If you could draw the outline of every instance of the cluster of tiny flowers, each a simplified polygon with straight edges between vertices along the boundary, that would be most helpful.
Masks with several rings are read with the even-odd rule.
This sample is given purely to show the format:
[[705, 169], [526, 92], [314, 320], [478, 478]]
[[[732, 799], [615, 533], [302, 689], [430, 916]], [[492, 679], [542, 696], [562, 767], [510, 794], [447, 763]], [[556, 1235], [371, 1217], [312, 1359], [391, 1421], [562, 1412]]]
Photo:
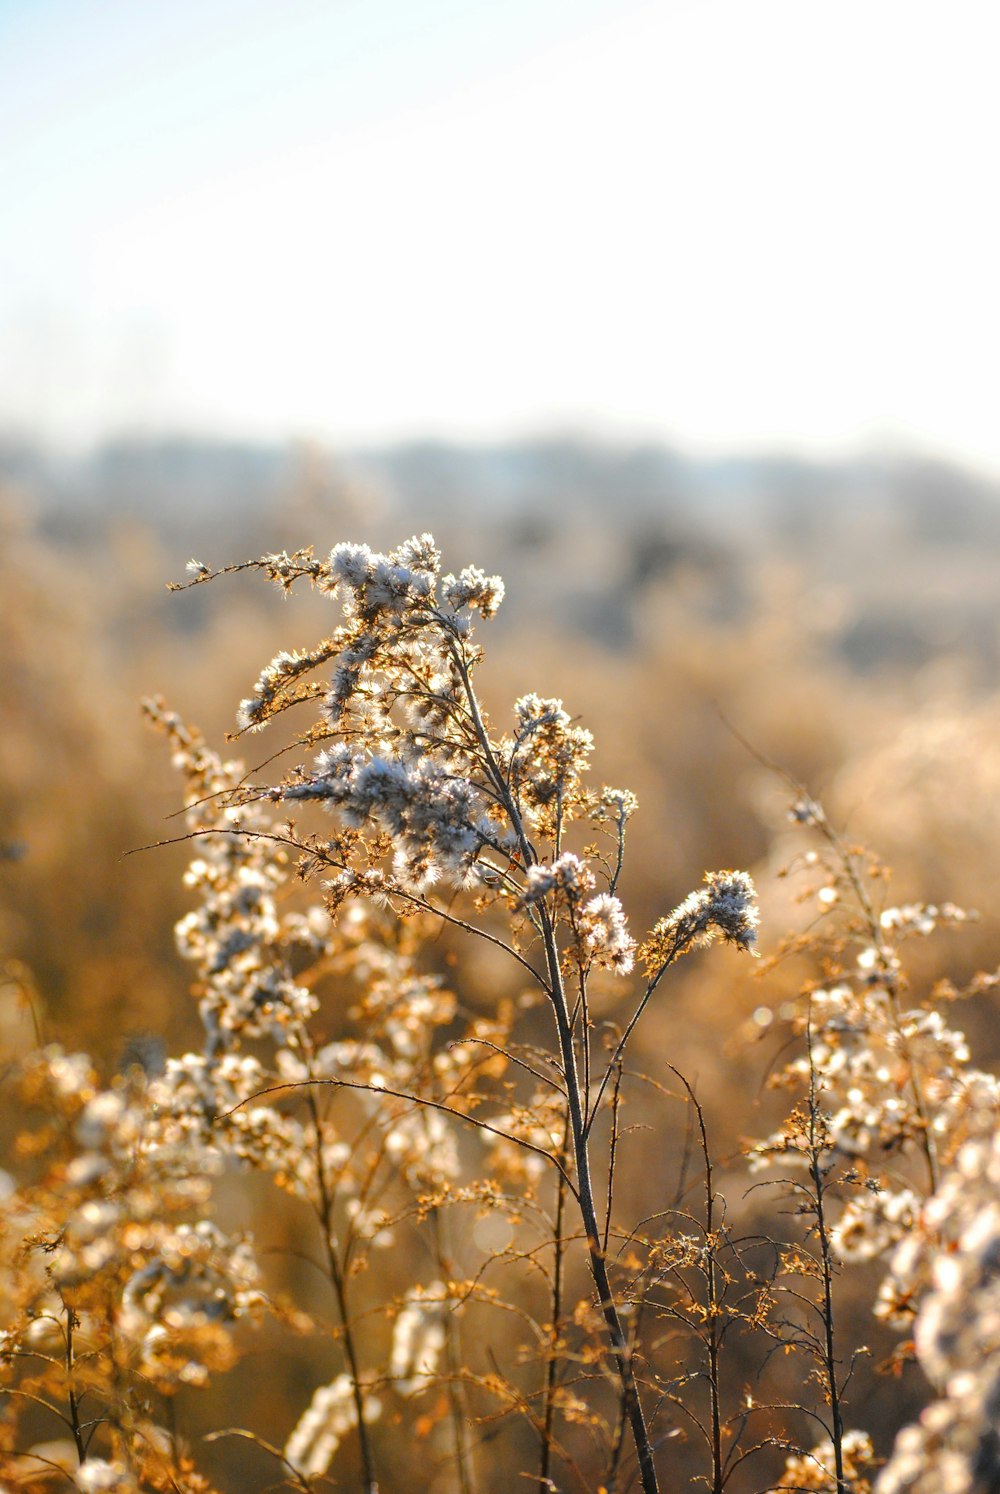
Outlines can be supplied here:
[[[810, 990], [799, 1028], [808, 1035], [808, 1052], [791, 1062], [775, 1080], [809, 1092], [782, 1129], [751, 1153], [751, 1164], [808, 1159], [830, 1184], [837, 1160], [847, 1164], [840, 1181], [859, 1185], [829, 1232], [835, 1254], [848, 1263], [887, 1259], [892, 1263], [875, 1305], [876, 1316], [912, 1333], [918, 1359], [938, 1397], [902, 1434], [875, 1486], [879, 1494], [983, 1494], [1000, 1487], [1000, 1446], [996, 1433], [1000, 1411], [1000, 1132], [1000, 1081], [972, 1066], [965, 1038], [931, 1005], [903, 1005], [906, 977], [896, 945], [906, 938], [927, 936], [940, 926], [959, 926], [972, 916], [950, 904], [889, 906], [876, 917], [862, 880], [881, 876], [877, 864], [839, 845], [819, 807], [792, 817], [818, 828], [828, 843], [824, 853], [808, 852], [804, 864], [824, 869], [825, 881], [817, 894], [825, 913], [841, 902], [854, 907], [833, 947], [842, 966], [844, 944], [861, 940], [853, 972], [829, 988]], [[811, 1483], [808, 1468], [790, 1463], [782, 1487], [835, 1489], [835, 1481]], [[994, 980], [986, 976], [978, 985], [989, 990]], [[817, 1453], [829, 1473], [833, 1464]]]
[[537, 834], [553, 840], [560, 816], [571, 815], [583, 807], [592, 808], [582, 785], [593, 749], [593, 736], [587, 729], [574, 725], [561, 700], [529, 694], [517, 700], [514, 707], [517, 729], [513, 736], [505, 736], [499, 745], [500, 760], [521, 814]]
[[571, 852], [565, 852], [551, 863], [537, 863], [529, 868], [525, 881], [524, 902], [528, 904], [538, 902], [552, 894], [562, 894], [571, 903], [577, 903], [580, 898], [593, 890], [596, 884], [593, 872], [587, 863]]
[[[384, 1085], [406, 1091], [428, 1064], [433, 1033], [454, 1017], [454, 998], [432, 979], [418, 974], [409, 959], [365, 937], [365, 919], [360, 910], [345, 915], [337, 928], [321, 907], [278, 914], [276, 898], [290, 877], [293, 864], [269, 836], [266, 804], [240, 807], [251, 835], [212, 835], [201, 801], [189, 811], [193, 824], [207, 832], [199, 842], [203, 850], [186, 879], [201, 892], [201, 906], [177, 925], [179, 949], [198, 964], [202, 993], [200, 1007], [207, 1034], [205, 1054], [170, 1060], [153, 1090], [162, 1124], [200, 1146], [208, 1158], [219, 1150], [272, 1174], [281, 1186], [317, 1202], [324, 1192], [321, 1170], [333, 1175], [357, 1236], [383, 1246], [392, 1240], [381, 1212], [366, 1209], [354, 1194], [350, 1147], [340, 1140], [316, 1144], [303, 1124], [258, 1096], [276, 1079], [290, 1084], [347, 1076], [374, 1091], [368, 1106], [384, 1129], [385, 1152], [400, 1174], [422, 1185], [438, 1184], [458, 1172], [457, 1150], [450, 1130], [441, 1114], [387, 1103], [378, 1092]], [[292, 977], [292, 957], [304, 951], [316, 960], [356, 962], [365, 986], [366, 1039], [314, 1046], [306, 1023], [319, 1006], [315, 994]], [[273, 1076], [257, 1057], [236, 1050], [245, 1039], [267, 1035], [276, 1043]], [[216, 763], [212, 777], [222, 792], [240, 782], [242, 765]], [[178, 766], [192, 773], [190, 747], [185, 742], [177, 749]], [[224, 832], [234, 811], [223, 807], [215, 811]], [[199, 764], [203, 769], [211, 756], [199, 741]], [[177, 733], [176, 718], [163, 717], [169, 731]]]
[[631, 790], [627, 790], [605, 787], [600, 794], [600, 809], [606, 817], [621, 828], [634, 814], [638, 807], [637, 797]]
[[[788, 1490], [812, 1491], [816, 1494], [840, 1494], [844, 1486], [838, 1484], [836, 1472], [836, 1458], [833, 1442], [827, 1439], [807, 1453], [793, 1454], [788, 1457], [783, 1475], [779, 1482], [768, 1494], [787, 1494]], [[867, 1433], [857, 1430], [844, 1432], [841, 1442], [843, 1474], [851, 1494], [871, 1494], [872, 1487], [869, 1476], [875, 1462], [873, 1446]]]
[[[139, 1347], [137, 1370], [155, 1383], [207, 1384], [210, 1371], [228, 1366], [235, 1356], [229, 1342], [230, 1326], [239, 1318], [263, 1311], [264, 1299], [255, 1255], [249, 1242], [229, 1240], [211, 1221], [203, 1220], [194, 1225], [179, 1225], [161, 1245], [155, 1259], [133, 1273], [122, 1292], [120, 1327], [127, 1340]], [[210, 1357], [201, 1347], [206, 1342], [212, 1351]]]
[[989, 1106], [978, 1116], [981, 1133], [964, 1141], [940, 1186], [925, 1207], [918, 1226], [897, 1248], [882, 1296], [883, 1312], [898, 1319], [910, 1319], [914, 1302], [919, 1303], [912, 1328], [918, 1361], [938, 1396], [923, 1412], [918, 1423], [902, 1431], [877, 1486], [879, 1494], [986, 1494], [1000, 1486], [1000, 1230], [1000, 1136], [995, 1109]]
[[457, 578], [449, 573], [442, 581], [442, 594], [446, 605], [457, 613], [464, 609], [476, 609], [487, 620], [494, 616], [503, 600], [505, 588], [500, 576], [487, 576], [479, 567], [467, 566], [462, 570]]
[[[811, 992], [809, 1003], [810, 1054], [791, 1061], [781, 1077], [782, 1082], [808, 1085], [810, 1073], [823, 1102], [830, 1153], [864, 1169], [872, 1184], [851, 1199], [832, 1238], [843, 1259], [866, 1260], [885, 1255], [910, 1230], [920, 1201], [909, 1185], [886, 1172], [885, 1158], [930, 1148], [945, 1155], [961, 1133], [972, 1108], [990, 1104], [1000, 1112], [1000, 1087], [994, 1077], [970, 1066], [964, 1034], [950, 1028], [936, 1008], [900, 1009], [894, 992], [878, 974], [888, 970], [894, 983], [896, 966], [892, 952], [882, 949], [874, 962], [867, 947], [861, 951], [856, 985], [845, 983]], [[752, 1152], [752, 1165], [785, 1156], [794, 1149], [783, 1129]]]
[[831, 1233], [831, 1242], [838, 1257], [845, 1262], [862, 1262], [886, 1255], [897, 1242], [914, 1228], [921, 1206], [921, 1198], [909, 1188], [887, 1189], [879, 1187], [867, 1189], [848, 1201]]
[[608, 894], [600, 894], [583, 905], [579, 921], [579, 931], [587, 954], [599, 964], [613, 968], [619, 975], [631, 972], [634, 961], [635, 943], [629, 934], [625, 915], [618, 897]]
[[329, 558], [330, 591], [340, 599], [346, 623], [334, 636], [340, 658], [323, 708], [332, 728], [340, 725], [354, 705], [359, 708], [359, 723], [379, 724], [385, 710], [379, 691], [371, 689], [374, 671], [384, 664], [414, 669], [414, 680], [427, 680], [429, 670], [448, 694], [453, 683], [453, 671], [442, 634], [447, 631], [454, 637], [468, 632], [468, 619], [446, 618], [436, 604], [435, 589], [440, 573], [440, 556], [430, 535], [413, 538], [388, 555], [375, 554], [365, 545], [341, 544], [335, 547]]
[[190, 1053], [166, 1061], [164, 1072], [150, 1081], [150, 1100], [155, 1118], [158, 1142], [183, 1149], [192, 1173], [206, 1176], [221, 1171], [227, 1155], [276, 1174], [296, 1174], [304, 1146], [304, 1132], [295, 1119], [268, 1106], [251, 1103], [254, 1097], [267, 1086], [271, 1076], [259, 1058], [238, 1051], [211, 1055]]
[[745, 951], [752, 951], [756, 942], [759, 919], [754, 883], [746, 872], [725, 870], [706, 874], [704, 887], [693, 892], [666, 918], [659, 920], [639, 952], [649, 973], [654, 974], [678, 955], [696, 946], [709, 943], [717, 936]]
[[629, 932], [626, 917], [619, 899], [610, 892], [590, 897], [596, 886], [596, 878], [589, 864], [571, 852], [564, 852], [552, 862], [540, 862], [530, 867], [525, 878], [522, 905], [528, 909], [548, 899], [565, 907], [573, 937], [573, 953], [582, 966], [599, 965], [623, 975], [629, 973], [634, 965], [635, 943]]
[[[903, 1007], [899, 996], [906, 983], [897, 944], [907, 938], [928, 936], [940, 927], [959, 927], [974, 916], [951, 904], [913, 904], [887, 907], [875, 918], [869, 906], [859, 907], [862, 922], [849, 925], [852, 941], [861, 938], [853, 969], [836, 985], [811, 991], [801, 1025], [809, 1031], [809, 1051], [786, 1066], [775, 1082], [803, 1088], [813, 1085], [822, 1104], [828, 1159], [848, 1161], [855, 1181], [868, 1183], [849, 1202], [831, 1236], [834, 1247], [843, 1260], [863, 1261], [886, 1256], [912, 1228], [922, 1200], [889, 1159], [923, 1154], [931, 1177], [935, 1158], [955, 1149], [971, 1110], [986, 1104], [1000, 1111], [1000, 1085], [994, 1077], [972, 1067], [964, 1034], [948, 1026], [941, 1011], [931, 1006]], [[857, 854], [829, 842], [824, 851], [807, 851], [802, 864], [824, 873], [817, 897], [827, 914], [842, 901], [859, 904]], [[776, 1160], [792, 1160], [799, 1150], [792, 1128], [785, 1126], [750, 1153], [753, 1169]], [[830, 834], [822, 808], [808, 800], [807, 812], [793, 811], [792, 819]], [[879, 871], [871, 862], [862, 874]]]
[[[465, 1041], [435, 1051], [436, 1035], [455, 1020], [455, 997], [437, 978], [417, 971], [407, 950], [391, 949], [370, 939], [357, 943], [354, 973], [362, 987], [352, 1016], [363, 1025], [366, 1036], [329, 1042], [308, 1055], [286, 1047], [275, 1056], [281, 1079], [291, 1083], [347, 1077], [367, 1087], [357, 1096], [368, 1113], [367, 1125], [380, 1135], [382, 1153], [398, 1174], [420, 1189], [440, 1190], [459, 1175], [460, 1163], [454, 1127], [440, 1110], [386, 1096], [385, 1089], [419, 1094], [442, 1101], [459, 1090], [490, 1024], [474, 1023]], [[352, 1194], [356, 1185], [351, 1169], [351, 1149], [339, 1140], [325, 1158], [342, 1196]], [[377, 1214], [365, 1210], [350, 1196], [346, 1205], [356, 1233], [365, 1233], [381, 1246], [390, 1242], [390, 1233], [379, 1224]], [[287, 1185], [307, 1188], [315, 1198], [318, 1187], [313, 1160], [306, 1154]], [[503, 1038], [501, 1029], [490, 1028], [492, 1039]]]
[[415, 602], [425, 602], [431, 597], [440, 568], [440, 558], [431, 536], [426, 534], [409, 540], [388, 555], [373, 552], [367, 545], [344, 542], [337, 544], [330, 553], [329, 568], [332, 581], [350, 593], [349, 608], [370, 618], [383, 613], [401, 614], [411, 608]]
[[[284, 1457], [300, 1476], [307, 1479], [320, 1477], [326, 1474], [337, 1450], [344, 1438], [358, 1423], [358, 1417], [354, 1383], [349, 1373], [341, 1373], [329, 1384], [319, 1387], [286, 1443]], [[382, 1413], [378, 1399], [369, 1395], [365, 1400], [365, 1420], [375, 1420]]]
[[885, 932], [893, 934], [898, 938], [908, 935], [929, 936], [939, 927], [957, 927], [976, 916], [952, 903], [945, 903], [940, 906], [920, 903], [885, 908], [880, 915], [880, 926]]
[[[505, 841], [482, 781], [482, 768], [469, 727], [468, 678], [479, 657], [469, 642], [471, 612], [492, 618], [503, 596], [503, 582], [473, 567], [441, 578], [439, 554], [431, 536], [421, 534], [384, 556], [363, 545], [341, 544], [333, 549], [321, 580], [325, 590], [340, 600], [345, 621], [326, 642], [310, 653], [280, 654], [262, 672], [252, 695], [241, 707], [240, 726], [262, 726], [273, 714], [300, 700], [319, 697], [327, 735], [343, 733], [345, 739], [321, 750], [309, 771], [274, 789], [275, 796], [288, 802], [320, 800], [353, 830], [379, 830], [393, 838], [393, 879], [408, 891], [425, 889], [441, 878], [460, 886], [480, 878], [477, 863], [484, 850], [509, 856], [515, 845]], [[329, 686], [304, 678], [332, 658], [336, 663]], [[357, 891], [353, 882], [344, 881], [344, 890]]]
[[375, 825], [392, 836], [396, 847], [392, 870], [404, 887], [426, 887], [442, 877], [459, 886], [465, 883], [480, 852], [486, 847], [500, 848], [497, 824], [488, 817], [486, 796], [476, 784], [454, 772], [454, 764], [441, 764], [405, 737], [394, 748], [383, 742], [376, 750], [353, 750], [342, 743], [321, 753], [307, 782], [290, 785], [283, 796], [290, 800], [319, 800], [337, 811], [345, 824], [358, 829]]
[[[94, 1405], [115, 1408], [128, 1384], [171, 1394], [179, 1385], [199, 1385], [234, 1361], [236, 1323], [259, 1316], [265, 1302], [254, 1256], [246, 1240], [231, 1238], [204, 1217], [210, 1186], [180, 1135], [163, 1131], [148, 1079], [136, 1068], [103, 1087], [88, 1059], [49, 1047], [28, 1057], [21, 1066], [18, 1090], [25, 1123], [18, 1152], [31, 1157], [31, 1175], [20, 1186], [10, 1185], [0, 1225], [4, 1288], [3, 1388], [21, 1393], [20, 1371], [27, 1365], [60, 1363], [71, 1376], [79, 1361]], [[149, 1464], [155, 1429], [133, 1412], [115, 1435], [123, 1456], [88, 1458], [76, 1479], [80, 1489], [133, 1488], [127, 1470], [136, 1461]], [[49, 1387], [41, 1376], [32, 1382], [32, 1398], [44, 1402]]]
[[[471, 643], [470, 613], [491, 618], [503, 595], [502, 581], [473, 566], [445, 577], [433, 538], [425, 533], [382, 555], [358, 544], [339, 544], [316, 572], [297, 570], [341, 602], [344, 622], [313, 652], [279, 653], [262, 672], [240, 724], [260, 725], [295, 702], [321, 696], [321, 719], [309, 735], [324, 742], [309, 769], [298, 769], [266, 792], [272, 802], [321, 805], [334, 812], [342, 831], [326, 850], [330, 907], [364, 895], [403, 910], [426, 903], [436, 882], [470, 890], [482, 902], [499, 899], [526, 914], [539, 933], [550, 916], [562, 926], [565, 956], [585, 968], [604, 966], [622, 975], [632, 968], [635, 947], [612, 884], [599, 896], [593, 869], [562, 846], [565, 828], [582, 816], [616, 834], [620, 869], [625, 826], [637, 804], [629, 791], [608, 789], [597, 795], [583, 784], [594, 745], [591, 733], [574, 722], [560, 700], [527, 693], [514, 703], [515, 729], [494, 740], [470, 682], [482, 652]], [[715, 874], [695, 915], [700, 935], [716, 932], [748, 949], [754, 935], [753, 889], [744, 873]], [[335, 664], [327, 688], [311, 673], [328, 659]], [[245, 814], [247, 795], [235, 794], [235, 809]], [[284, 585], [289, 578], [260, 563]]]
[[329, 657], [329, 647], [316, 650], [308, 652], [280, 651], [262, 671], [253, 689], [253, 694], [240, 703], [237, 719], [240, 730], [256, 730], [263, 724], [277, 701], [288, 701], [297, 681]]
[[207, 1033], [207, 1052], [212, 1055], [226, 1051], [243, 1038], [270, 1037], [279, 1041], [290, 1027], [300, 1027], [316, 1010], [315, 996], [291, 976], [292, 955], [304, 949], [315, 955], [321, 954], [330, 923], [321, 910], [314, 910], [309, 921], [296, 914], [282, 920], [277, 913], [276, 894], [292, 873], [289, 859], [271, 837], [274, 827], [259, 804], [234, 805], [224, 801], [238, 789], [243, 770], [241, 763], [224, 763], [179, 717], [154, 704], [146, 708], [174, 747], [174, 762], [187, 779], [188, 825], [197, 835], [198, 854], [188, 867], [185, 883], [199, 894], [199, 906], [177, 924], [176, 935], [179, 951], [198, 968], [201, 1017]]

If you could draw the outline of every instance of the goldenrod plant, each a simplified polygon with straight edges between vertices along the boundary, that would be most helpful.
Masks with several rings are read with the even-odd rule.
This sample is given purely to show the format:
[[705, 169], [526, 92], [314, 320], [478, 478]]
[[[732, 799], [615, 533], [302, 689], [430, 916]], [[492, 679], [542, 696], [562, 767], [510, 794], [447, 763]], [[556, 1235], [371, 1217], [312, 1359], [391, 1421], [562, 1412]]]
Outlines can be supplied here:
[[[176, 1056], [140, 1043], [114, 1075], [44, 1039], [6, 1074], [20, 1114], [0, 1229], [4, 1413], [0, 1428], [3, 1488], [194, 1494], [269, 1487], [486, 1493], [519, 1484], [549, 1491], [818, 1489], [837, 1494], [984, 1493], [996, 1483], [996, 1080], [971, 1067], [964, 1041], [942, 1016], [944, 991], [910, 1001], [899, 948], [906, 937], [964, 921], [957, 908], [884, 907], [879, 869], [836, 835], [818, 804], [799, 793], [794, 818], [819, 841], [804, 857], [828, 938], [799, 946], [838, 976], [810, 983], [789, 1035], [799, 1045], [779, 1077], [798, 1096], [785, 1126], [720, 1172], [698, 1091], [666, 1054], [639, 1064], [637, 1041], [681, 957], [716, 941], [756, 954], [758, 898], [746, 870], [714, 870], [642, 939], [632, 934], [620, 891], [635, 795], [591, 782], [592, 737], [559, 699], [524, 694], [495, 726], [480, 697], [478, 627], [498, 611], [504, 584], [473, 566], [447, 574], [431, 536], [417, 536], [385, 555], [358, 544], [269, 556], [217, 570], [193, 561], [185, 590], [238, 572], [320, 592], [335, 614], [320, 643], [275, 654], [238, 709], [239, 759], [219, 753], [159, 699], [146, 704], [185, 782], [186, 880], [195, 905], [177, 927], [178, 950], [192, 965], [202, 1044]], [[912, 1329], [933, 1402], [879, 1470], [870, 1438], [844, 1418], [862, 1345], [844, 1341], [837, 1307], [843, 1272], [873, 1259], [887, 1272], [875, 1312]], [[219, 1423], [212, 1398], [244, 1358], [264, 1390]], [[277, 1187], [289, 1226], [263, 1240], [250, 1195]], [[478, 983], [477, 947], [516, 978], [500, 998]], [[679, 1099], [690, 1121], [685, 1145], [657, 1133], [658, 1116]], [[646, 1168], [642, 1209], [622, 1205], [624, 1174]], [[804, 1366], [794, 1397], [770, 1368], [789, 1357]], [[298, 1401], [267, 1392], [288, 1362]]]

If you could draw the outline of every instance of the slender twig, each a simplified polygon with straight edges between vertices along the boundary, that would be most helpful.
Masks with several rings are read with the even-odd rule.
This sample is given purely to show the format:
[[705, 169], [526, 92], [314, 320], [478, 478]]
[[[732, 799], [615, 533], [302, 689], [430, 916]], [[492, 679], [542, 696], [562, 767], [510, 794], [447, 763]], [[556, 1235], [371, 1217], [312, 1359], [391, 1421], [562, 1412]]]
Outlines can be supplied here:
[[[551, 1321], [546, 1367], [543, 1420], [538, 1480], [540, 1491], [551, 1490], [550, 1472], [553, 1446], [553, 1434], [556, 1406], [556, 1392], [558, 1381], [558, 1362], [557, 1353], [562, 1326], [564, 1261], [566, 1245], [564, 1234], [564, 1222], [566, 1191], [564, 1176], [560, 1173], [556, 1181], [556, 1207], [552, 1242], [554, 1258], [550, 1309]], [[567, 1122], [560, 1151], [563, 1162], [565, 1162], [568, 1127]]]
[[349, 1369], [358, 1428], [364, 1483], [366, 1494], [379, 1494], [373, 1449], [367, 1425], [364, 1391], [349, 1305], [346, 1283], [339, 1259], [333, 1218], [334, 1198], [328, 1187], [324, 1154], [324, 1130], [314, 1089], [308, 1088], [307, 1101], [313, 1126], [314, 1150], [318, 1195], [316, 1202], [330, 1280], [336, 1302]]
[[[561, 961], [552, 914], [542, 903], [539, 910], [547, 973], [547, 988], [552, 1006], [566, 1087], [576, 1175], [576, 1195], [587, 1240], [589, 1265], [612, 1347], [636, 1451], [643, 1494], [657, 1494], [658, 1484], [653, 1453], [635, 1376], [633, 1358], [610, 1281], [597, 1218], [581, 1083]], [[519, 813], [486, 733], [464, 655], [456, 649], [455, 654], [472, 717], [493, 781], [502, 797], [527, 867], [531, 864], [532, 850]]]
[[835, 1343], [833, 1293], [833, 1261], [825, 1210], [826, 1182], [821, 1160], [827, 1138], [819, 1107], [810, 1015], [807, 1021], [807, 1045], [809, 1068], [809, 1128], [808, 1132], [810, 1173], [814, 1189], [814, 1213], [820, 1248], [823, 1299], [822, 1312], [823, 1334], [822, 1363], [831, 1415], [837, 1494], [850, 1494], [844, 1472], [842, 1411]]

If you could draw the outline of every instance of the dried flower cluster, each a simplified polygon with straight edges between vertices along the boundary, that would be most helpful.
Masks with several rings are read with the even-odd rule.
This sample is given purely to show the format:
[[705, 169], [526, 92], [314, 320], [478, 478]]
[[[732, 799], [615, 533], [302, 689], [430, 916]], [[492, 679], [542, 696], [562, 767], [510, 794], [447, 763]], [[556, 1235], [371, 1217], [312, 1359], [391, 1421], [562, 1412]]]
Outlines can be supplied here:
[[973, 1117], [970, 1137], [961, 1143], [937, 1190], [925, 1206], [914, 1229], [893, 1254], [885, 1297], [896, 1309], [916, 1313], [913, 1327], [917, 1360], [938, 1397], [923, 1411], [919, 1423], [901, 1432], [879, 1483], [879, 1494], [932, 1494], [977, 1494], [1000, 1486], [1000, 1146], [995, 1104]]
[[[235, 1360], [234, 1332], [240, 1319], [258, 1319], [265, 1304], [257, 1263], [247, 1240], [230, 1238], [204, 1215], [219, 1157], [192, 1159], [185, 1130], [157, 1104], [157, 1085], [136, 1069], [103, 1087], [87, 1058], [48, 1046], [23, 1063], [17, 1096], [25, 1114], [38, 1120], [18, 1138], [25, 1178], [7, 1191], [0, 1234], [5, 1327], [0, 1338], [0, 1359], [15, 1378], [14, 1408], [25, 1397], [48, 1410], [64, 1434], [40, 1453], [18, 1454], [11, 1421], [0, 1432], [12, 1466], [5, 1472], [31, 1482], [48, 1465], [80, 1467], [82, 1488], [170, 1487], [170, 1442], [154, 1414], [155, 1403], [186, 1385], [200, 1386]], [[87, 1457], [98, 1427], [108, 1458]], [[118, 1482], [94, 1482], [103, 1466]]]
[[[893, 1456], [875, 1483], [877, 1494], [896, 1494], [904, 1489], [982, 1491], [995, 1487], [1000, 1469], [996, 1454], [997, 1349], [986, 1306], [998, 1289], [998, 1253], [990, 1235], [996, 1207], [994, 1145], [1000, 1130], [1000, 1080], [972, 1066], [964, 1034], [949, 1026], [939, 1004], [959, 994], [943, 982], [922, 1002], [912, 1003], [902, 949], [905, 939], [929, 937], [939, 927], [960, 927], [971, 915], [951, 905], [876, 906], [873, 889], [885, 884], [885, 871], [861, 850], [844, 845], [815, 801], [800, 797], [791, 818], [820, 832], [821, 849], [808, 852], [803, 862], [824, 918], [836, 921], [815, 940], [842, 977], [830, 985], [808, 988], [799, 1024], [807, 1050], [786, 1065], [774, 1082], [806, 1092], [781, 1129], [750, 1152], [755, 1169], [805, 1168], [808, 1180], [786, 1182], [808, 1222], [807, 1272], [823, 1285], [817, 1301], [827, 1334], [812, 1340], [824, 1373], [834, 1464], [815, 1449], [810, 1461], [827, 1469], [827, 1482], [811, 1482], [799, 1459], [789, 1458], [784, 1486], [843, 1490], [869, 1487], [850, 1471], [849, 1438], [841, 1420], [841, 1399], [853, 1372], [854, 1356], [837, 1352], [832, 1329], [833, 1283], [837, 1265], [881, 1260], [890, 1266], [874, 1304], [874, 1316], [915, 1334], [917, 1360], [942, 1399], [929, 1406], [919, 1425], [901, 1432]], [[974, 988], [989, 989], [996, 979], [981, 976]], [[946, 1318], [962, 1341], [941, 1332]]]

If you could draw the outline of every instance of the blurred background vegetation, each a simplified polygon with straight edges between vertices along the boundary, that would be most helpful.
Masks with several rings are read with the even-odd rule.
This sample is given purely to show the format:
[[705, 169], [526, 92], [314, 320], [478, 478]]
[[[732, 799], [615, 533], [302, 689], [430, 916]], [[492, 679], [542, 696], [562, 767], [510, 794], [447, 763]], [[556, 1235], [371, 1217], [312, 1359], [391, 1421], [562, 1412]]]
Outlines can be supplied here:
[[491, 448], [407, 446], [335, 458], [316, 448], [260, 449], [195, 443], [107, 447], [85, 463], [49, 465], [37, 451], [2, 452], [5, 726], [1, 741], [4, 946], [36, 972], [52, 1027], [114, 1049], [108, 1009], [120, 1014], [121, 1033], [147, 1026], [174, 1039], [184, 1031], [183, 972], [171, 954], [171, 923], [183, 908], [183, 848], [124, 855], [172, 833], [179, 795], [161, 746], [139, 722], [138, 699], [156, 691], [221, 744], [257, 671], [279, 648], [304, 645], [334, 622], [329, 605], [303, 592], [289, 602], [244, 578], [183, 596], [165, 591], [192, 555], [217, 566], [273, 549], [354, 539], [385, 546], [430, 528], [454, 567], [472, 561], [505, 576], [508, 596], [497, 620], [484, 629], [486, 698], [501, 728], [514, 697], [530, 689], [558, 695], [596, 733], [598, 774], [639, 793], [626, 891], [639, 926], [675, 904], [709, 866], [753, 866], [766, 889], [785, 854], [785, 785], [757, 759], [767, 759], [806, 783], [849, 835], [872, 843], [897, 872], [894, 896], [969, 903], [986, 916], [962, 941], [963, 962], [987, 958], [995, 936], [987, 896], [1000, 816], [1000, 739], [995, 685], [1000, 633], [1000, 490], [958, 468], [899, 460], [860, 465], [765, 461], [692, 462], [658, 447], [624, 448], [555, 441]]

